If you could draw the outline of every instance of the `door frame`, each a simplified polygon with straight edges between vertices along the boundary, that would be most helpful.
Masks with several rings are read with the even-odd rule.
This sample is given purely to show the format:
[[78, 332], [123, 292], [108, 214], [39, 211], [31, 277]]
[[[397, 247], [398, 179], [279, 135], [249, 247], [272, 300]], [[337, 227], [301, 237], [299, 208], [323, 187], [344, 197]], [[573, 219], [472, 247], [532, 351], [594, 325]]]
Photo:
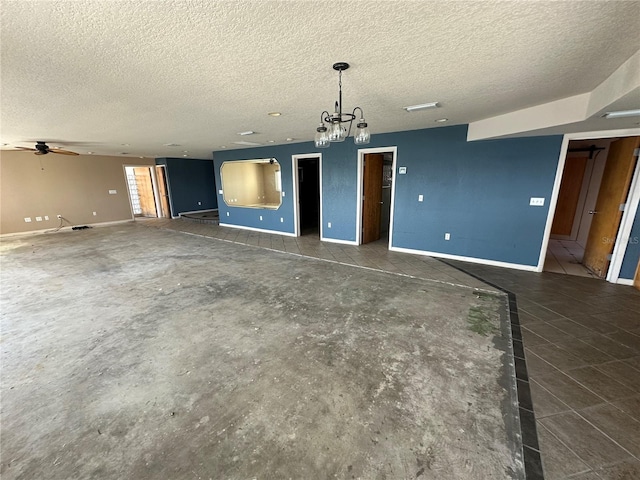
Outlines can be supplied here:
[[[169, 207], [171, 211], [171, 214], [169, 218], [174, 219], [179, 217], [174, 216], [174, 210], [172, 202], [172, 198], [169, 179], [167, 165], [155, 165], [156, 168], [162, 168], [164, 172], [164, 177], [166, 185]], [[156, 184], [158, 183], [158, 179], [156, 177]]]
[[356, 245], [362, 245], [362, 211], [364, 168], [364, 155], [374, 153], [392, 153], [392, 186], [390, 211], [389, 234], [389, 241], [388, 248], [391, 249], [393, 236], [394, 214], [394, 210], [396, 186], [397, 146], [390, 146], [386, 147], [381, 147], [358, 149], [357, 166], [356, 213]]
[[[158, 216], [158, 212], [161, 212], [161, 207], [159, 199], [159, 190], [157, 184], [157, 179], [155, 169], [156, 165], [132, 164], [123, 164], [123, 173], [127, 190], [127, 196], [130, 207], [132, 221], [136, 219], [133, 209], [131, 198], [131, 192], [130, 192], [126, 169], [127, 167], [134, 168], [149, 168], [151, 175], [152, 187], [154, 194], [154, 202], [156, 210], [156, 218], [161, 218]], [[174, 208], [171, 206], [172, 210]], [[166, 169], [165, 172], [166, 175]]]
[[319, 204], [320, 240], [324, 242], [323, 227], [323, 185], [322, 180], [323, 178], [322, 153], [313, 153], [311, 154], [296, 154], [292, 155], [293, 204], [294, 220], [294, 236], [298, 238], [301, 234], [300, 221], [300, 212], [298, 207], [299, 201], [299, 188], [298, 161], [306, 159], [318, 159], [319, 177], [319, 189], [320, 195]]
[[[559, 160], [552, 192], [549, 203], [549, 207], [538, 264], [534, 271], [542, 273], [550, 238], [552, 225], [556, 207], [570, 140], [592, 140], [619, 137], [640, 136], [640, 128], [608, 130], [590, 132], [570, 133], [564, 135], [559, 155]], [[627, 284], [628, 280], [618, 278], [627, 247], [627, 238], [630, 234], [640, 198], [640, 160], [636, 165], [627, 200], [627, 206], [623, 214], [615, 243], [612, 260], [607, 273], [606, 281], [613, 283], [620, 283]]]

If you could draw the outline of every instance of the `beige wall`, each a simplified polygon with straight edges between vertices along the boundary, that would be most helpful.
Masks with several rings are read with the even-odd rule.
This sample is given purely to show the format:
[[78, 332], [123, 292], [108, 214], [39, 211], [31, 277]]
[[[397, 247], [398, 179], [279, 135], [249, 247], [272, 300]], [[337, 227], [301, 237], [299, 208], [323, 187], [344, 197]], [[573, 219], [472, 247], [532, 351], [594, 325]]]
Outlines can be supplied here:
[[[123, 164], [142, 165], [155, 165], [155, 159], [145, 159], [89, 155], [71, 156], [52, 154], [37, 156], [30, 152], [19, 152], [2, 150], [0, 154], [0, 234], [24, 232], [54, 228], [60, 225], [56, 215], [60, 214], [74, 225], [87, 225], [98, 223], [131, 219], [132, 215], [124, 173]], [[24, 217], [31, 217], [32, 223], [25, 223]], [[109, 194], [109, 190], [117, 190], [117, 195]], [[35, 221], [38, 216], [44, 219], [40, 222]], [[45, 221], [43, 216], [48, 216], [49, 220]]]

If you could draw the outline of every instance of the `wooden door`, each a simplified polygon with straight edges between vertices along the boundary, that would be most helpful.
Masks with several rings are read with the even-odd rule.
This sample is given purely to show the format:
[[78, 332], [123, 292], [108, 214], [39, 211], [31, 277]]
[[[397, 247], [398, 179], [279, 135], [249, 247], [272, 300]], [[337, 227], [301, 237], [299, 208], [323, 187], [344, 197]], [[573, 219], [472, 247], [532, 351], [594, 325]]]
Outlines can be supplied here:
[[581, 191], [587, 162], [587, 157], [568, 157], [565, 164], [551, 231], [553, 235], [571, 236], [576, 212]]
[[583, 259], [583, 264], [600, 278], [605, 278], [606, 276], [622, 216], [620, 205], [626, 203], [630, 185], [636, 162], [634, 151], [640, 144], [640, 137], [627, 137], [611, 143], [595, 208], [593, 212], [594, 218], [591, 225]]
[[156, 176], [158, 184], [158, 188], [160, 200], [161, 208], [162, 209], [161, 216], [165, 218], [171, 218], [170, 204], [169, 199], [167, 184], [165, 173], [165, 168], [161, 166], [156, 166]]
[[638, 264], [635, 274], [633, 286], [637, 289], [640, 290], [640, 258]]
[[141, 215], [147, 217], [157, 217], [151, 172], [150, 167], [138, 167], [133, 169], [140, 203]]
[[362, 219], [362, 244], [375, 241], [380, 238], [381, 230], [380, 226], [382, 197], [383, 163], [383, 154], [366, 154], [364, 157], [363, 182]]

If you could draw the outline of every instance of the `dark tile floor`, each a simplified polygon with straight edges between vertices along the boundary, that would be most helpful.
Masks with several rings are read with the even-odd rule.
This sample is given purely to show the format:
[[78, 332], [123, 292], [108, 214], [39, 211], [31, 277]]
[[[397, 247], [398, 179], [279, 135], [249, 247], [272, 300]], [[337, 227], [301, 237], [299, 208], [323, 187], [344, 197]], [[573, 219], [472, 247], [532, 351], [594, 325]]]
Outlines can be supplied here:
[[541, 454], [546, 479], [640, 479], [640, 292], [631, 287], [615, 285], [596, 279], [551, 273], [538, 274], [457, 262], [449, 262], [462, 269], [511, 291], [516, 294]]
[[516, 296], [538, 438], [538, 443], [546, 479], [606, 480], [640, 479], [640, 292], [631, 287], [615, 285], [597, 279], [544, 272], [539, 274], [453, 261], [442, 262], [433, 258], [389, 252], [385, 241], [359, 246], [354, 246], [320, 242], [318, 236], [290, 237], [174, 220], [144, 220], [149, 225], [279, 250], [302, 255], [479, 288], [493, 288], [464, 271], [511, 292]]

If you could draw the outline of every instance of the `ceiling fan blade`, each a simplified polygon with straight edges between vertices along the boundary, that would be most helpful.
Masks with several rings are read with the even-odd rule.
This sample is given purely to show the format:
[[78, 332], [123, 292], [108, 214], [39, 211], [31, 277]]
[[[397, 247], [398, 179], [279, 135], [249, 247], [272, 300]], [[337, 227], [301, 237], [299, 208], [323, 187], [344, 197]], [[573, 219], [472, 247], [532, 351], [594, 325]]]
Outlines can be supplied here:
[[33, 148], [23, 147], [15, 146], [17, 147], [13, 147], [20, 150], [33, 151], [37, 151], [37, 150]]
[[49, 152], [35, 151], [34, 154], [37, 155], [44, 155]]
[[78, 153], [62, 149], [60, 149], [51, 148], [50, 147], [49, 152], [52, 153], [67, 155], [79, 155]]

